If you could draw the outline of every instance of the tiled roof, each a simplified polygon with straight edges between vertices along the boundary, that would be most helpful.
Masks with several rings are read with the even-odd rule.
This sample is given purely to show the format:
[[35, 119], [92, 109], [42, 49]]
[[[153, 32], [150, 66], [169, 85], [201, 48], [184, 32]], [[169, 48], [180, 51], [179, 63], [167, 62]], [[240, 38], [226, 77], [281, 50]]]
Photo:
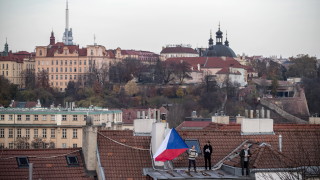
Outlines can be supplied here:
[[131, 146], [144, 149], [150, 149], [151, 136], [133, 136], [133, 131], [126, 130], [124, 131], [106, 130], [104, 131], [100, 131], [104, 136], [98, 134], [98, 147], [100, 155], [101, 161], [102, 166], [103, 166], [106, 179], [114, 180], [123, 179], [146, 179], [146, 177], [142, 175], [142, 169], [146, 167], [152, 167], [152, 164], [150, 156], [150, 152], [147, 150], [141, 150], [133, 149], [129, 147], [121, 145], [110, 140], [104, 137], [105, 136], [121, 143]]
[[47, 51], [47, 55], [45, 56], [49, 57], [53, 57], [56, 52], [60, 54], [64, 53], [63, 52], [63, 48], [66, 47], [68, 48], [69, 52], [70, 53], [74, 53], [76, 51], [78, 52], [79, 56], [86, 56], [87, 54], [87, 48], [79, 48], [79, 46], [77, 45], [66, 45], [62, 42], [57, 42], [57, 43], [51, 46], [51, 47], [49, 46]]
[[179, 53], [192, 54], [197, 54], [199, 53], [195, 50], [189, 47], [184, 47], [179, 46], [175, 47], [167, 47], [163, 49], [160, 53], [161, 54]]
[[36, 106], [37, 104], [37, 102], [28, 101], [26, 102], [20, 102], [14, 101], [14, 102], [12, 106], [13, 108], [17, 108], [15, 107], [20, 108], [31, 108]]
[[0, 61], [14, 61], [18, 63], [23, 63], [23, 60], [24, 56], [15, 55], [15, 54], [10, 52], [9, 51], [8, 56], [0, 56]]
[[233, 72], [229, 70], [231, 69], [230, 68], [229, 67], [225, 67], [223, 68], [215, 74], [231, 74], [240, 75], [242, 74], [238, 71]]
[[196, 129], [202, 129], [206, 127], [210, 124], [211, 124], [211, 121], [185, 121], [183, 122], [178, 126], [175, 128], [178, 130]]
[[[81, 148], [68, 148], [62, 149], [32, 149], [17, 150], [19, 149], [11, 150], [1, 150], [0, 163], [0, 179], [4, 180], [7, 179], [28, 179], [28, 168], [19, 168], [16, 157], [28, 157], [29, 163], [33, 163], [33, 179], [93, 179], [86, 176], [84, 166], [84, 162], [81, 155]], [[79, 166], [69, 166], [66, 159], [66, 155], [76, 156], [79, 162]]]

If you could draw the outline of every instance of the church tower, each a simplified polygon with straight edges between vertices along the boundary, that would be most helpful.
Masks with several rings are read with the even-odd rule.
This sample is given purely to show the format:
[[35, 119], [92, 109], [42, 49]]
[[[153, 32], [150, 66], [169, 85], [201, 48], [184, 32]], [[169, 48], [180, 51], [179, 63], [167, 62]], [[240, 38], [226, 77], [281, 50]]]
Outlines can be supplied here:
[[3, 53], [2, 52], [2, 56], [8, 56], [9, 52], [9, 47], [8, 46], [7, 39], [6, 37], [6, 41]]
[[71, 27], [69, 31], [69, 16], [68, 1], [66, 3], [66, 24], [65, 31], [63, 35], [63, 41], [65, 45], [73, 45], [72, 29]]
[[226, 33], [226, 37], [225, 46], [229, 47], [229, 42], [227, 38], [227, 31]]
[[217, 32], [216, 33], [216, 44], [218, 45], [222, 45], [222, 41], [223, 37], [222, 34], [223, 34], [220, 29], [220, 22], [219, 24], [219, 28]]
[[52, 30], [50, 38], [50, 45], [54, 45], [55, 44], [55, 40], [54, 33]]

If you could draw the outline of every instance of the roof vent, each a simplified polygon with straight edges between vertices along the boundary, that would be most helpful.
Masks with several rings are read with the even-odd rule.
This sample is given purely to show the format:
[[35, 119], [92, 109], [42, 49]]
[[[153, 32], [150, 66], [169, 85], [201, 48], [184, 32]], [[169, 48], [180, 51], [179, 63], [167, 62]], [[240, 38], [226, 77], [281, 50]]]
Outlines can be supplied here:
[[242, 120], [241, 127], [241, 134], [244, 135], [248, 135], [265, 134], [274, 134], [273, 129], [273, 119], [251, 119], [245, 118]]

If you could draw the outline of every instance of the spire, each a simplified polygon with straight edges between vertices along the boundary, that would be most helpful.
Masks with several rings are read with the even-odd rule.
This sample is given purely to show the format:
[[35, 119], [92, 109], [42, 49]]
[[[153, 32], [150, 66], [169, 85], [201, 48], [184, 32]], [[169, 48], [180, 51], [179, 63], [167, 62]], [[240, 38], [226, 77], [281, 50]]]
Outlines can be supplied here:
[[229, 41], [227, 39], [227, 30], [226, 32], [226, 37], [225, 46], [228, 46], [229, 48]]
[[212, 34], [212, 30], [210, 30], [210, 34], [209, 45], [209, 49], [212, 48], [213, 44]]

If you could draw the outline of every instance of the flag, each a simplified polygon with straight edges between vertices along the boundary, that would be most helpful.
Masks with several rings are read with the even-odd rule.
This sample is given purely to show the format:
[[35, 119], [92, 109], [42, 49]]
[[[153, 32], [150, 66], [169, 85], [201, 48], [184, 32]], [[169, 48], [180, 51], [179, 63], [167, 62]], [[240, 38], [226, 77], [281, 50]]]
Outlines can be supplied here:
[[188, 149], [188, 147], [187, 145], [179, 135], [175, 129], [174, 128], [169, 131], [169, 132], [160, 146], [156, 152], [153, 157], [155, 160], [156, 161], [163, 161], [171, 160], [175, 158]]

